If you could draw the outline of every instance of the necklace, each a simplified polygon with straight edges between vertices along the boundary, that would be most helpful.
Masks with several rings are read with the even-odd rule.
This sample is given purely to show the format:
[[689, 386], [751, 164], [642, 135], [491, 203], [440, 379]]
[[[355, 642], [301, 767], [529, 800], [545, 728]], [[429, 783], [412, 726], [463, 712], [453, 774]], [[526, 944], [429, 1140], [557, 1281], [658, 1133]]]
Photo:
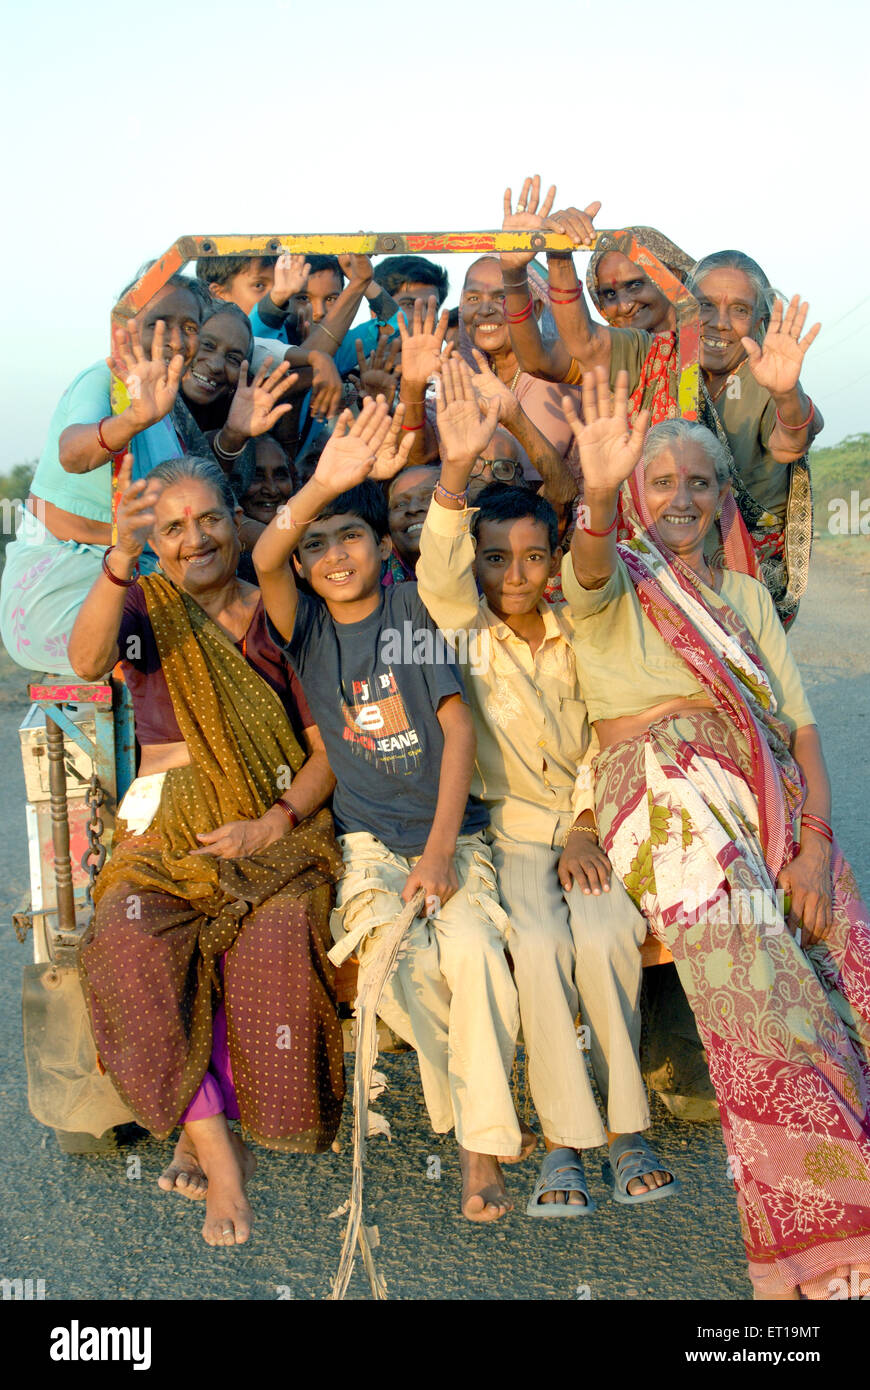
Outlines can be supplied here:
[[521, 368], [519, 365], [510, 383], [509, 389], [513, 395], [515, 392], [516, 388], [521, 372]]

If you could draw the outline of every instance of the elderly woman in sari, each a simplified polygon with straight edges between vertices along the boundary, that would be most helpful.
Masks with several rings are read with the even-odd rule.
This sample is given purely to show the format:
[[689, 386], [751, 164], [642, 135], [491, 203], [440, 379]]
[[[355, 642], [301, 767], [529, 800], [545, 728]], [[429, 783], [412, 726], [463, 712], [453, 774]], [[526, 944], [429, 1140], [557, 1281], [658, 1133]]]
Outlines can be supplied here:
[[[162, 1139], [183, 1123], [183, 1136], [160, 1186], [207, 1200], [203, 1237], [212, 1246], [245, 1242], [253, 1219], [244, 1191], [254, 1157], [227, 1121], [238, 1117], [246, 1135], [271, 1148], [315, 1153], [329, 1148], [339, 1124], [343, 1095], [342, 1041], [328, 951], [332, 885], [342, 866], [325, 803], [335, 782], [300, 689], [269, 638], [259, 589], [236, 578], [240, 513], [225, 477], [214, 461], [189, 457], [160, 464], [147, 479], [131, 482], [131, 459], [122, 468], [117, 541], [103, 556], [102, 572], [87, 595], [69, 641], [70, 662], [80, 677], [94, 680], [121, 658], [130, 687], [142, 753], [139, 774], [119, 810], [119, 837], [95, 887], [96, 916], [80, 950], [80, 970], [98, 1053], [115, 1086], [141, 1124]], [[160, 572], [136, 579], [137, 561], [148, 539], [156, 551]]]
[[[784, 306], [757, 263], [740, 251], [722, 251], [704, 258], [694, 266], [686, 281], [700, 308], [701, 419], [716, 433], [730, 455], [733, 499], [727, 498], [723, 515], [721, 548], [727, 567], [758, 576], [767, 585], [785, 627], [793, 621], [808, 578], [812, 523], [807, 451], [823, 425], [821, 415], [799, 384], [803, 360], [821, 328], [817, 323], [804, 333], [809, 306], [796, 295]], [[619, 370], [628, 370], [632, 412], [650, 410], [652, 423], [679, 415], [675, 339], [633, 328], [610, 328], [592, 322], [570, 254], [550, 256], [551, 301], [559, 336], [583, 373], [601, 365], [609, 370], [612, 385]], [[573, 208], [551, 215], [545, 226], [566, 233], [577, 246], [590, 245], [595, 233], [590, 214]]]
[[[649, 278], [644, 270], [615, 248], [612, 236], [600, 233], [587, 269], [586, 282], [591, 300], [611, 328], [631, 328], [652, 335], [673, 333], [676, 325], [674, 306]], [[511, 344], [524, 371], [553, 382], [577, 382], [581, 368], [557, 335], [546, 342], [539, 329], [539, 315], [525, 313], [529, 294], [539, 277], [534, 266], [534, 251], [509, 251], [500, 253], [505, 288], [507, 317], [511, 327]], [[516, 211], [512, 211], [512, 189], [505, 190], [503, 231], [533, 231], [546, 229], [557, 189], [552, 185], [541, 202], [540, 175], [525, 179], [519, 195]], [[641, 243], [684, 284], [695, 260], [655, 229], [637, 226], [630, 229]], [[673, 338], [664, 353], [665, 344], [656, 344], [656, 374], [661, 377], [672, 354]], [[592, 220], [602, 206], [594, 202], [581, 215], [589, 222], [589, 241], [595, 236]]]
[[[620, 373], [613, 404], [604, 367], [584, 379], [582, 426], [565, 400], [580, 451], [588, 513], [563, 567], [563, 588], [578, 621], [578, 654], [588, 706], [602, 749], [596, 768], [596, 802], [601, 842], [652, 931], [672, 952], [704, 1042], [716, 1091], [755, 1292], [761, 1298], [827, 1297], [843, 1271], [870, 1269], [870, 1229], [866, 1193], [870, 1170], [870, 920], [830, 828], [830, 788], [818, 733], [788, 643], [766, 588], [751, 577], [709, 567], [703, 543], [729, 486], [727, 455], [718, 440], [701, 425], [678, 420], [655, 427], [643, 442], [649, 416], [641, 413], [629, 435], [627, 376]], [[642, 458], [652, 530], [616, 544], [619, 487]]]

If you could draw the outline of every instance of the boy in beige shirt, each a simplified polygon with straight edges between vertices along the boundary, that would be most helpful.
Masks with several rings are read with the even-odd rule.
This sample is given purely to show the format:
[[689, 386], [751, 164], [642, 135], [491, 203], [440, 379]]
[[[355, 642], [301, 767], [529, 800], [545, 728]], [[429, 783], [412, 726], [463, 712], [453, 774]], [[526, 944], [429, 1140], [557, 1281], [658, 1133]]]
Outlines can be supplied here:
[[[549, 1149], [526, 1212], [535, 1216], [575, 1216], [593, 1211], [579, 1151], [620, 1140], [617, 1153], [632, 1149], [625, 1139], [650, 1125], [638, 1058], [641, 967], [639, 948], [647, 929], [597, 843], [593, 809], [590, 731], [576, 670], [573, 619], [567, 607], [541, 601], [548, 579], [559, 567], [555, 514], [549, 503], [530, 490], [492, 486], [479, 495], [477, 511], [467, 510], [465, 497], [470, 471], [496, 426], [491, 412], [482, 420], [469, 369], [461, 362], [442, 362], [438, 412], [442, 473], [422, 533], [417, 577], [420, 595], [441, 630], [454, 639], [475, 721], [477, 748], [473, 789], [489, 806], [491, 847], [503, 904], [510, 919], [509, 949], [513, 958], [532, 1095]], [[647, 1168], [627, 1186], [630, 1196], [647, 1200], [675, 1186], [651, 1153]], [[589, 1029], [593, 1069], [607, 1108], [607, 1136], [592, 1093], [575, 1025], [578, 1006]]]

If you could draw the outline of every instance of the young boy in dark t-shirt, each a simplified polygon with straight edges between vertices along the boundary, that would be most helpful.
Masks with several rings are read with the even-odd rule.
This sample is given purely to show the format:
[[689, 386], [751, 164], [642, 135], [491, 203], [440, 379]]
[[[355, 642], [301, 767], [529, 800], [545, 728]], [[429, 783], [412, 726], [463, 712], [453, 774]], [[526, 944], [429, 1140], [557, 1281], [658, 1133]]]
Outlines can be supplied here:
[[[518, 1024], [518, 1003], [504, 953], [507, 920], [499, 905], [494, 868], [483, 834], [488, 818], [484, 806], [469, 797], [475, 742], [472, 722], [457, 666], [410, 583], [384, 590], [379, 577], [390, 546], [386, 502], [374, 480], [396, 472], [409, 446], [396, 447], [400, 431], [382, 400], [367, 400], [356, 422], [345, 411], [311, 478], [257, 541], [253, 557], [274, 638], [282, 645], [315, 713], [337, 782], [333, 813], [346, 865], [333, 920], [343, 956], [358, 949], [362, 976], [378, 935], [421, 887], [425, 895], [425, 916], [416, 920], [378, 1009], [384, 1020], [416, 1047], [432, 1128], [443, 1133], [455, 1125], [463, 1177], [462, 1211], [470, 1220], [497, 1220], [510, 1207], [498, 1159], [519, 1157], [522, 1141], [508, 1081]], [[316, 598], [298, 593], [292, 565], [308, 582]]]

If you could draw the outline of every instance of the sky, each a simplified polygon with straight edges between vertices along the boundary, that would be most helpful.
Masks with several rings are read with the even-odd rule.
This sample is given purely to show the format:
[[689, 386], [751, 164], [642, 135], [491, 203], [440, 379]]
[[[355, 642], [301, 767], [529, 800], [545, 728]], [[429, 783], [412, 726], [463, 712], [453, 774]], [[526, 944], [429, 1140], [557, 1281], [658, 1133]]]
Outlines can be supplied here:
[[[107, 352], [111, 304], [139, 266], [184, 234], [474, 230], [500, 227], [503, 190], [532, 172], [557, 185], [559, 206], [602, 201], [597, 226], [654, 225], [695, 256], [734, 246], [756, 258], [779, 290], [804, 297], [823, 330], [807, 356], [802, 382], [825, 416], [824, 445], [870, 428], [870, 277], [865, 243], [870, 199], [866, 166], [868, 6], [849, 0], [764, 5], [744, 0], [717, 7], [572, 0], [538, 12], [514, 0], [483, 8], [458, 0], [412, 7], [382, 0], [303, 7], [297, 0], [261, 0], [251, 8], [221, 0], [179, 7], [176, 0], [149, 0], [148, 6], [45, 1], [6, 12], [0, 87], [7, 208], [2, 225], [5, 321], [0, 364], [0, 472], [39, 454], [53, 407], [73, 376]], [[455, 304], [467, 257], [446, 257]]]

